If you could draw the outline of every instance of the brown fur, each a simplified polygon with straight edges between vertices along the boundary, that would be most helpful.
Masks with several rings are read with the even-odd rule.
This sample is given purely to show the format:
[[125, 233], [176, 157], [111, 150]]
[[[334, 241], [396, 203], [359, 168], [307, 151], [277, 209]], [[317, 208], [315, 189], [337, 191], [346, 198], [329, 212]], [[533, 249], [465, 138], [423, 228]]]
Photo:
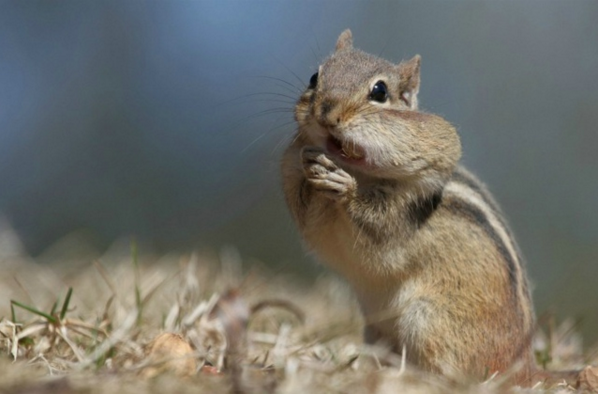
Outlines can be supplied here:
[[[420, 57], [396, 65], [352, 48], [352, 35], [347, 29], [339, 38], [335, 51], [320, 68], [316, 86], [307, 89], [297, 103], [295, 114], [299, 127], [296, 137], [284, 154], [282, 172], [286, 200], [307, 244], [328, 265], [347, 279], [354, 289], [367, 320], [372, 320], [366, 328], [366, 342], [384, 340], [397, 351], [406, 350], [407, 360], [423, 369], [452, 376], [483, 376], [514, 369], [515, 380], [523, 382], [529, 379], [533, 369], [530, 343], [534, 317], [524, 269], [515, 244], [498, 208], [484, 187], [473, 176], [457, 165], [462, 150], [455, 128], [439, 116], [417, 111], [417, 96], [419, 85]], [[377, 81], [384, 81], [388, 90], [387, 100], [378, 103], [369, 96]]]

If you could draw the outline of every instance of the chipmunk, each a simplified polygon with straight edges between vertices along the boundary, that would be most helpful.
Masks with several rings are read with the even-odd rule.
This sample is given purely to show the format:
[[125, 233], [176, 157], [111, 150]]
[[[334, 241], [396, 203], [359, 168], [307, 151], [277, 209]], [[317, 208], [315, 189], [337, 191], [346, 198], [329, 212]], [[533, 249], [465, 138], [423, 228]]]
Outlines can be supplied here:
[[345, 278], [353, 288], [366, 319], [365, 340], [369, 344], [383, 339], [398, 352], [405, 351], [407, 361], [425, 370], [453, 377], [461, 376], [486, 377], [496, 372], [509, 372], [516, 382], [524, 384], [530, 380], [535, 370], [531, 345], [535, 320], [525, 268], [516, 243], [498, 206], [484, 185], [458, 163], [461, 155], [461, 143], [455, 128], [440, 116], [418, 111], [418, 94], [420, 83], [420, 56], [395, 64], [353, 48], [351, 30], [345, 30], [338, 39], [335, 51], [311, 78], [295, 109], [298, 131], [282, 158], [282, 177], [286, 202], [307, 244], [321, 260]]

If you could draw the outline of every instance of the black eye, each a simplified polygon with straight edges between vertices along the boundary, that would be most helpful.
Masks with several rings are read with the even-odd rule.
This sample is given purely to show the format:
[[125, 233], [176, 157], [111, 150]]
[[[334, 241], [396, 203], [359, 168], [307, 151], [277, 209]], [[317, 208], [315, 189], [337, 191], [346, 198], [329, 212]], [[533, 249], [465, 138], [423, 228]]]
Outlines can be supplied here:
[[387, 87], [385, 83], [382, 81], [378, 81], [373, 87], [370, 93], [369, 98], [369, 99], [380, 103], [384, 103], [387, 101], [388, 97]]
[[316, 73], [312, 75], [310, 79], [308, 88], [311, 89], [315, 89], [316, 85], [317, 87], [318, 78], [318, 74], [316, 71]]

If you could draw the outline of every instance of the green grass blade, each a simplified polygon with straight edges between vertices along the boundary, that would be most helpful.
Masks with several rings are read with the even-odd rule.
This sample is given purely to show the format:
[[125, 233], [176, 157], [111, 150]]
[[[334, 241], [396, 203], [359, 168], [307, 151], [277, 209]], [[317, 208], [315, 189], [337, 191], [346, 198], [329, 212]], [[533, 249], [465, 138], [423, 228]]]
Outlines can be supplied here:
[[50, 322], [55, 324], [59, 321], [56, 318], [50, 315], [40, 311], [34, 308], [20, 303], [14, 300], [11, 300], [11, 305], [15, 305], [32, 313], [40, 316], [45, 318], [46, 319]]
[[51, 310], [50, 315], [55, 316], [56, 310], [59, 302], [59, 298], [53, 305]]
[[72, 287], [69, 287], [65, 300], [63, 304], [62, 309], [60, 315], [60, 320], [63, 320], [67, 312], [71, 297], [73, 289]]

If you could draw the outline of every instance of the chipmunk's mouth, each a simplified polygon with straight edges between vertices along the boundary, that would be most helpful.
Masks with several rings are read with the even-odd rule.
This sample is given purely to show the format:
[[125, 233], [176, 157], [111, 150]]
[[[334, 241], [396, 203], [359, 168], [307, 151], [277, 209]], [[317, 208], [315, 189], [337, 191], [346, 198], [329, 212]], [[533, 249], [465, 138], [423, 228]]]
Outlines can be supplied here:
[[329, 134], [326, 143], [326, 148], [331, 154], [339, 157], [345, 161], [352, 164], [361, 164], [365, 163], [365, 152], [363, 148], [353, 142], [345, 140], [342, 141]]

